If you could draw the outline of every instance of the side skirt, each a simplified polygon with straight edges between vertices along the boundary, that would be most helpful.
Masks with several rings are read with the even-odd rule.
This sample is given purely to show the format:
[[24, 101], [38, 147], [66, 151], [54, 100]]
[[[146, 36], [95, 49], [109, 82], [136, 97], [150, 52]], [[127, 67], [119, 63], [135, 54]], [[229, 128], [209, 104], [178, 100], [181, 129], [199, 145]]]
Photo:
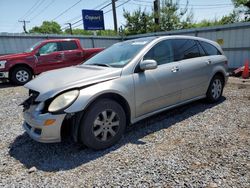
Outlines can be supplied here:
[[172, 109], [176, 107], [182, 106], [183, 105], [197, 100], [202, 99], [206, 97], [205, 95], [201, 95], [203, 96], [199, 96], [185, 101], [169, 106], [166, 107], [152, 112], [146, 114], [138, 117], [134, 119], [131, 120], [131, 124], [133, 124], [139, 121], [148, 117], [159, 113], [166, 110]]

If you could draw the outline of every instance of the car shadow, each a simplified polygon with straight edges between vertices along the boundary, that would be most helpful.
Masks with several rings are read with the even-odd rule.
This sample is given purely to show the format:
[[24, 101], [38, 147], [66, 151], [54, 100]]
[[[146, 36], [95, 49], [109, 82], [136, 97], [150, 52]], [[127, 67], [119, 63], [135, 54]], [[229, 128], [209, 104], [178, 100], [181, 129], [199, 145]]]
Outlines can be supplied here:
[[112, 147], [104, 150], [99, 151], [95, 151], [84, 147], [70, 140], [63, 141], [62, 143], [50, 144], [45, 144], [34, 141], [25, 133], [17, 137], [14, 142], [10, 144], [9, 149], [9, 154], [14, 158], [19, 161], [27, 168], [35, 167], [39, 170], [50, 172], [62, 170], [69, 170], [77, 167], [99, 158], [111, 152], [116, 151], [124, 145], [130, 143], [141, 145], [146, 144], [145, 142], [141, 140], [141, 139], [150, 134], [158, 131], [164, 129], [166, 129], [194, 115], [204, 111], [217, 105], [224, 102], [226, 98], [224, 96], [218, 103], [214, 104], [207, 104], [202, 100], [198, 101], [176, 108], [172, 110], [165, 111], [156, 115], [152, 116], [137, 123], [128, 127], [124, 135], [123, 139]]
[[8, 81], [0, 81], [0, 89], [3, 89], [11, 87], [17, 87], [17, 85], [12, 84]]

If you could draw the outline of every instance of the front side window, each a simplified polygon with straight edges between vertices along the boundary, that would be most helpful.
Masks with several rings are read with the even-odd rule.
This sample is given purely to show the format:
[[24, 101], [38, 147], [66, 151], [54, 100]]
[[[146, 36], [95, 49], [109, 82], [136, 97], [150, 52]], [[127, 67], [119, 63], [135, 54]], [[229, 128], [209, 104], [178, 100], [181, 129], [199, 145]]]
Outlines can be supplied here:
[[221, 52], [214, 46], [213, 45], [203, 41], [199, 41], [199, 42], [203, 48], [206, 52], [206, 53], [208, 56], [215, 55], [221, 55]]
[[171, 40], [173, 46], [174, 52], [174, 61], [178, 61], [192, 58], [199, 57], [200, 55], [199, 49], [195, 41], [190, 39], [175, 39]]
[[58, 51], [58, 47], [57, 43], [48, 43], [46, 44], [39, 49], [39, 51], [40, 55], [44, 55], [54, 52]]
[[158, 43], [148, 51], [145, 55], [143, 59], [146, 60], [154, 60], [156, 61], [158, 65], [160, 65], [168, 63], [173, 62], [174, 59], [173, 52], [170, 40], [166, 40]]
[[64, 42], [60, 42], [62, 49], [63, 50], [73, 50], [78, 49], [76, 42], [72, 41], [62, 41]]

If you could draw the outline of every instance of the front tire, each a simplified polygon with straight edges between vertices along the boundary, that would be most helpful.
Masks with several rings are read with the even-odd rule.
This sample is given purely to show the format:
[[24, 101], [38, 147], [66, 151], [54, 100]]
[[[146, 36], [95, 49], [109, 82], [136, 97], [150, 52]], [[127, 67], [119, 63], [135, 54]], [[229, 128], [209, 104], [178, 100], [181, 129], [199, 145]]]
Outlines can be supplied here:
[[213, 103], [214, 103], [220, 100], [221, 97], [223, 92], [224, 84], [224, 79], [219, 75], [215, 75], [212, 79], [209, 86], [208, 90], [206, 94], [206, 98], [208, 102]]
[[90, 148], [97, 150], [104, 149], [109, 147], [113, 145], [120, 140], [125, 130], [126, 124], [126, 118], [125, 113], [121, 105], [114, 101], [109, 99], [100, 99], [92, 104], [88, 109], [85, 114], [80, 123], [80, 139], [83, 144]]
[[29, 68], [23, 67], [16, 67], [11, 73], [10, 77], [10, 81], [15, 84], [18, 85], [23, 85], [30, 81], [32, 78], [32, 73]]

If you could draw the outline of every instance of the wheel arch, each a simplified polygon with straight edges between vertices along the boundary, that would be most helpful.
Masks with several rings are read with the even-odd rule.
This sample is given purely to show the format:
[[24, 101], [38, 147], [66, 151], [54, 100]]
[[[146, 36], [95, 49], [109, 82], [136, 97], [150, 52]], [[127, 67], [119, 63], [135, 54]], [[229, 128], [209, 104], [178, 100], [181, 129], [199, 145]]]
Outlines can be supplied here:
[[18, 67], [24, 67], [30, 70], [32, 74], [33, 75], [34, 75], [34, 71], [32, 67], [25, 63], [18, 63], [16, 64], [10, 68], [9, 73], [9, 78], [10, 78], [13, 72], [13, 70], [17, 68]]
[[105, 99], [103, 98], [108, 99], [110, 99], [115, 101], [119, 104], [120, 104], [122, 108], [123, 108], [126, 115], [127, 124], [130, 124], [131, 112], [131, 110], [129, 104], [125, 98], [119, 94], [111, 92], [107, 92], [109, 93], [105, 93], [101, 94], [90, 101], [87, 105], [85, 109], [87, 110], [92, 104], [98, 100]]
[[223, 80], [223, 87], [225, 84], [226, 80], [226, 76], [223, 71], [218, 70], [218, 71], [215, 72], [211, 78], [209, 83], [210, 83], [212, 79], [216, 76], [220, 76]]
[[129, 104], [125, 98], [119, 94], [112, 92], [106, 92], [108, 93], [103, 93], [90, 100], [82, 111], [76, 113], [73, 118], [72, 121], [73, 121], [72, 130], [72, 134], [74, 141], [78, 141], [79, 139], [79, 134], [80, 122], [88, 108], [97, 101], [103, 99], [110, 99], [115, 101], [119, 104], [120, 104], [124, 111], [126, 116], [126, 125], [128, 126], [131, 122], [131, 109]]

